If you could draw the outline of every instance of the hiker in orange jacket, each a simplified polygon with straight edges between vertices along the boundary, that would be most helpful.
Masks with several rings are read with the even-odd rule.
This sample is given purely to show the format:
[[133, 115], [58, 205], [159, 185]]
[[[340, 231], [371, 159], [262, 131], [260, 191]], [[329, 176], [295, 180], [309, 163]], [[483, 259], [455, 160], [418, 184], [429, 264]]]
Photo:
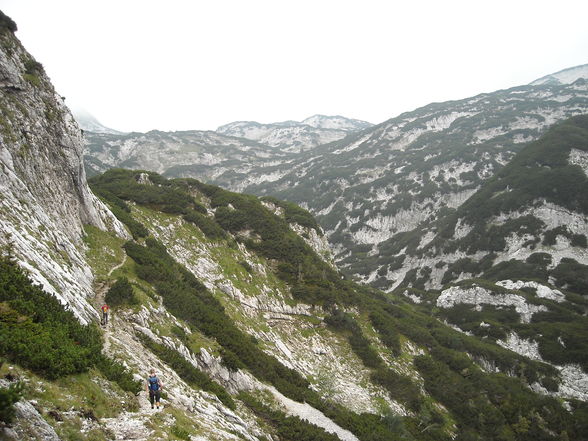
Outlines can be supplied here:
[[106, 303], [101, 307], [102, 313], [102, 325], [105, 326], [107, 325], [108, 321], [108, 316], [110, 308]]

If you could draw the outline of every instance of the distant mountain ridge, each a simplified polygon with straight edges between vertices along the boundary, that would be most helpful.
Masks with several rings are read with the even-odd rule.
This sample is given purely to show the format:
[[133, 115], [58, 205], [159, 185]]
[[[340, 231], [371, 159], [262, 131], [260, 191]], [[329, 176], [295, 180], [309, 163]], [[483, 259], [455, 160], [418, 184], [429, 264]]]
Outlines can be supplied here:
[[[480, 95], [462, 100], [431, 104], [397, 117], [336, 142], [318, 147], [311, 152], [300, 155], [286, 165], [279, 165], [257, 170], [258, 176], [281, 176], [272, 181], [246, 187], [241, 190], [262, 195], [270, 194], [302, 205], [314, 213], [327, 234], [336, 251], [338, 263], [347, 268], [348, 273], [384, 289], [395, 289], [416, 263], [399, 255], [409, 238], [427, 243], [436, 234], [433, 228], [436, 221], [457, 208], [478, 190], [481, 184], [505, 166], [527, 143], [536, 139], [553, 124], [571, 116], [588, 113], [588, 81], [579, 79], [571, 84], [550, 84], [535, 86], [522, 86]], [[229, 186], [245, 180], [237, 175], [230, 181], [217, 180], [217, 184]], [[249, 173], [247, 180], [254, 182], [259, 179]]]
[[588, 79], [588, 64], [587, 64], [577, 66], [565, 69], [549, 75], [540, 78], [530, 83], [530, 85], [557, 84], [571, 84], [579, 79]]
[[114, 134], [86, 132], [85, 166], [90, 176], [112, 168], [123, 167], [150, 170], [172, 177], [194, 177], [213, 181], [219, 175], [233, 172], [236, 168], [245, 173], [254, 167], [286, 160], [288, 155], [267, 145], [246, 139], [229, 136], [211, 131], [185, 131], [171, 132], [151, 131], [147, 133]]
[[[104, 127], [90, 115], [81, 114], [78, 118], [85, 122], [87, 130], [85, 134], [86, 143], [85, 164], [89, 175], [103, 172], [110, 168], [119, 167], [139, 168], [154, 171], [170, 177], [192, 177], [214, 182], [222, 175], [228, 176], [234, 173], [246, 173], [261, 168], [287, 162], [297, 153], [315, 148], [319, 145], [341, 139], [356, 130], [372, 126], [367, 122], [336, 116], [315, 115], [301, 122], [289, 121], [267, 124], [252, 122], [233, 122], [220, 127], [217, 131], [183, 131], [165, 132], [156, 130], [145, 133], [120, 133]], [[259, 182], [245, 179], [241, 186]]]
[[373, 125], [365, 121], [336, 116], [314, 115], [300, 122], [294, 121], [287, 121], [265, 124], [252, 121], [242, 121], [226, 124], [218, 128], [217, 132], [222, 134], [250, 139], [270, 146], [279, 148], [289, 152], [298, 152], [311, 149], [317, 146], [341, 139], [351, 132], [362, 130]]
[[103, 134], [112, 134], [117, 135], [124, 133], [105, 126], [96, 119], [92, 114], [85, 110], [80, 108], [76, 108], [71, 111], [74, 117], [80, 128], [86, 131]]

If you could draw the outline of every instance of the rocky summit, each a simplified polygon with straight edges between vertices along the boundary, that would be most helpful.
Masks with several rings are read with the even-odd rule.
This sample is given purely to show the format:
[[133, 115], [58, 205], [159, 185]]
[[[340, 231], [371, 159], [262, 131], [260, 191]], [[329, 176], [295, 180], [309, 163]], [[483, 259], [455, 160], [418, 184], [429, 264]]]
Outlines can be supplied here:
[[[346, 132], [343, 138], [318, 146], [273, 145], [260, 135], [276, 128], [234, 123], [231, 134], [217, 132], [83, 133], [38, 63], [15, 38], [16, 24], [0, 12], [0, 243], [0, 438], [8, 440], [246, 440], [250, 441], [519, 440], [581, 440], [588, 433], [587, 280], [586, 244], [588, 120], [586, 116], [586, 81], [573, 75], [555, 75], [558, 80], [417, 109], [374, 127], [340, 117], [316, 116], [284, 127]], [[147, 378], [153, 368], [162, 388], [148, 392]], [[91, 178], [87, 179], [82, 154], [84, 146]], [[233, 191], [244, 187], [258, 196]]]

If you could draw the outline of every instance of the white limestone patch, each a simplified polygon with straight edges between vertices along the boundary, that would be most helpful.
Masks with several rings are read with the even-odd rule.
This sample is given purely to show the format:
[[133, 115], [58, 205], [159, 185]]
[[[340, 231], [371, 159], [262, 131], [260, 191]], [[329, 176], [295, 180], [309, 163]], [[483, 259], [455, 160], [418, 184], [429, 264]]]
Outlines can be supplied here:
[[417, 248], [417, 249], [421, 249], [427, 245], [436, 237], [436, 233], [431, 231], [427, 231], [425, 235], [421, 237], [421, 239]]
[[295, 223], [290, 223], [289, 227], [295, 232], [327, 263], [333, 267], [335, 266], [334, 257], [326, 236], [317, 232], [314, 228], [305, 227]]
[[480, 130], [476, 130], [473, 134], [471, 144], [480, 144], [486, 141], [508, 133], [508, 129], [501, 126], [502, 127], [496, 127], [485, 129]]
[[441, 131], [446, 129], [450, 127], [453, 122], [459, 118], [463, 117], [467, 117], [475, 115], [480, 112], [451, 112], [451, 113], [439, 116], [425, 122], [428, 131]]
[[[496, 225], [501, 225], [510, 220], [530, 215], [536, 217], [545, 224], [545, 230], [553, 229], [564, 225], [570, 233], [588, 235], [588, 217], [581, 213], [572, 211], [558, 205], [541, 200], [534, 200], [530, 208], [514, 212], [503, 213], [490, 219], [489, 223]], [[568, 239], [561, 235], [557, 236], [555, 245], [549, 246], [537, 245], [534, 250], [529, 248], [524, 244], [529, 239], [534, 239], [530, 236], [513, 236], [507, 238], [507, 248], [495, 259], [495, 264], [512, 259], [524, 260], [533, 253], [544, 251], [549, 253], [552, 258], [551, 268], [555, 266], [564, 258], [572, 258], [583, 264], [588, 264], [588, 250], [580, 247], [573, 247]]]
[[521, 338], [516, 333], [512, 332], [508, 334], [506, 341], [501, 340], [497, 340], [497, 344], [518, 354], [522, 355], [526, 357], [534, 360], [543, 361], [540, 355], [539, 350], [539, 344], [533, 340], [529, 340]]
[[355, 172], [354, 175], [357, 179], [357, 184], [364, 184], [372, 182], [385, 176], [389, 171], [389, 165], [384, 167], [380, 167], [360, 169]]
[[[561, 381], [558, 392], [550, 394], [562, 398], [573, 398], [588, 402], [588, 374], [582, 370], [580, 366], [572, 364], [562, 366], [554, 365], [560, 372]], [[545, 362], [542, 358], [539, 351], [539, 344], [532, 340], [523, 339], [515, 333], [510, 333], [507, 337], [507, 341], [497, 340], [497, 344], [514, 352], [534, 360]], [[546, 390], [542, 388], [536, 391], [541, 393], [548, 394]]]
[[466, 223], [462, 223], [463, 219], [459, 218], [454, 229], [454, 233], [453, 237], [456, 241], [465, 237], [473, 230], [473, 226]]
[[525, 135], [520, 133], [518, 133], [513, 136], [513, 143], [517, 144], [524, 143], [528, 143], [536, 139], [529, 135]]
[[585, 174], [588, 176], [588, 151], [581, 150], [572, 148], [570, 152], [568, 160], [570, 164], [575, 165], [579, 165], [583, 169]]
[[588, 401], [588, 374], [582, 370], [580, 366], [576, 365], [567, 365], [562, 367], [556, 366], [560, 371], [562, 382], [557, 395], [570, 398], [576, 398], [583, 401]]
[[342, 441], [359, 441], [355, 435], [349, 431], [340, 427], [334, 422], [330, 418], [326, 417], [323, 413], [306, 403], [299, 403], [288, 398], [272, 387], [269, 389], [276, 399], [284, 408], [287, 414], [294, 415], [317, 426], [322, 428], [327, 432], [336, 434]]
[[[352, 237], [356, 243], [365, 244], [376, 244], [388, 239], [394, 234], [400, 232], [410, 231], [416, 228], [423, 222], [436, 213], [437, 209], [441, 206], [446, 206], [452, 208], [459, 206], [474, 193], [477, 189], [473, 189], [455, 193], [450, 193], [440, 194], [435, 198], [413, 203], [409, 209], [402, 209], [391, 215], [374, 214], [365, 221], [366, 226], [352, 233]], [[354, 210], [355, 206], [350, 203], [347, 207], [348, 211]], [[361, 220], [359, 216], [355, 221]], [[419, 179], [416, 175], [413, 179]]]
[[365, 142], [371, 137], [371, 133], [362, 137], [355, 142], [350, 144], [347, 146], [341, 149], [336, 150], [331, 153], [335, 154], [338, 154], [351, 151], [357, 148]]
[[452, 161], [437, 165], [435, 165], [429, 174], [431, 180], [436, 180], [441, 174], [441, 176], [445, 182], [454, 182], [460, 185], [464, 184], [461, 178], [461, 174], [470, 172], [474, 170], [476, 163], [472, 162], [465, 163], [452, 160]]
[[450, 308], [458, 304], [470, 304], [480, 308], [483, 305], [491, 305], [501, 307], [514, 306], [515, 310], [519, 314], [522, 323], [529, 323], [534, 313], [548, 310], [544, 305], [531, 305], [527, 303], [524, 297], [514, 294], [499, 294], [474, 284], [473, 286], [466, 288], [454, 286], [444, 290], [438, 298], [436, 303], [438, 307], [445, 308]]
[[496, 285], [512, 290], [519, 290], [522, 288], [527, 287], [536, 289], [537, 295], [538, 297], [553, 300], [559, 303], [565, 301], [565, 295], [560, 291], [549, 287], [534, 281], [519, 281], [503, 280], [496, 282]]

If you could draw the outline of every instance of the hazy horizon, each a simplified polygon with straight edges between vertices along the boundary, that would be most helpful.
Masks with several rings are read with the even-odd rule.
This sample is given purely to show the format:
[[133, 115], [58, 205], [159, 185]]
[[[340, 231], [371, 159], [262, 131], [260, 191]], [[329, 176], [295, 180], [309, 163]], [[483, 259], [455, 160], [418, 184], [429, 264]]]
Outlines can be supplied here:
[[485, 6], [464, 1], [417, 1], [403, 6], [381, 1], [274, 2], [257, 0], [250, 2], [224, 1], [201, 3], [176, 1], [76, 2], [72, 0], [0, 0], [0, 9], [18, 23], [18, 37], [37, 60], [42, 63], [59, 93], [67, 98], [68, 106], [83, 108], [104, 125], [120, 131], [179, 130], [211, 130], [233, 121], [254, 121], [265, 123], [289, 120], [300, 121], [315, 114], [344, 116], [377, 124], [402, 113], [435, 102], [454, 100], [525, 84], [552, 73], [588, 62], [588, 29], [582, 21], [588, 11], [586, 2], [563, 0], [554, 8], [552, 2], [495, 2]]

